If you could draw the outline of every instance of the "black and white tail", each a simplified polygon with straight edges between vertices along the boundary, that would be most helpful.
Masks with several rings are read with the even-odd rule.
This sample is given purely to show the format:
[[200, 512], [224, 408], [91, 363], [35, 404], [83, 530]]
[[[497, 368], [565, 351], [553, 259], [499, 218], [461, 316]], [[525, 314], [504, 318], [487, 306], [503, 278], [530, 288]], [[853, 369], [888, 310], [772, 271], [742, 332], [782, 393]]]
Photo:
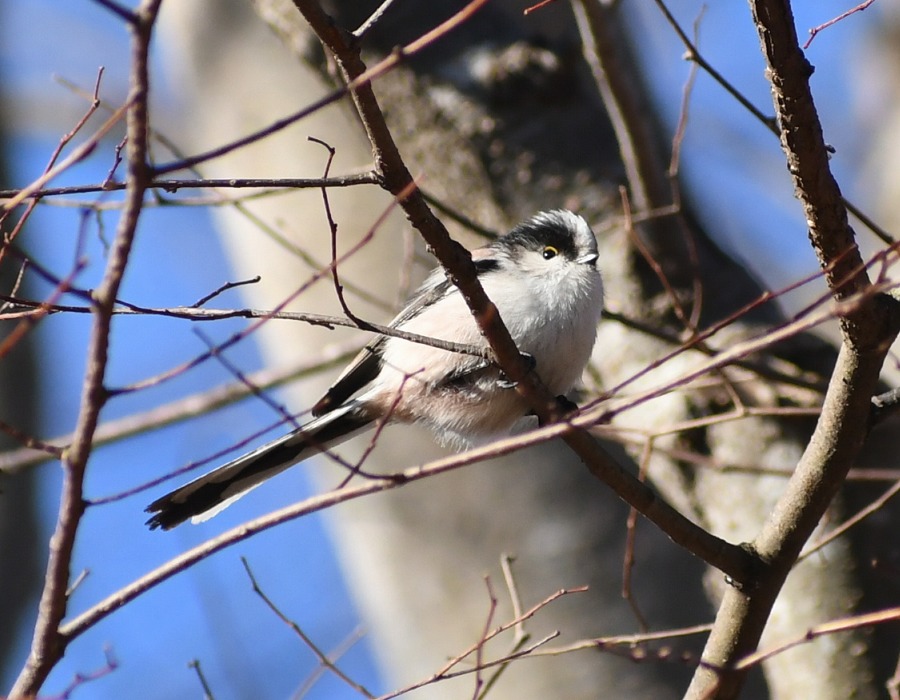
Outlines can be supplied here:
[[293, 465], [323, 451], [338, 445], [360, 433], [371, 424], [372, 418], [364, 411], [360, 402], [353, 401], [314, 420], [298, 429], [199, 477], [153, 502], [146, 508], [146, 512], [153, 514], [146, 524], [152, 529], [171, 529], [190, 518], [195, 523], [204, 521], [215, 515], [256, 486]]

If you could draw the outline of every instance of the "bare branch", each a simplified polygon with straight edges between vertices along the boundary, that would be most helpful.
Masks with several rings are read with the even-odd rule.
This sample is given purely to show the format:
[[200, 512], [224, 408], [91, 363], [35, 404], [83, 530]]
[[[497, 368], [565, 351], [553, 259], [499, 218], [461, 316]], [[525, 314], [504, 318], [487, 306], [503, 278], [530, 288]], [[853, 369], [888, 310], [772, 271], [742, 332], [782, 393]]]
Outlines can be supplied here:
[[[666, 19], [686, 48], [685, 58], [696, 63], [747, 111], [765, 126], [775, 137], [780, 135], [778, 120], [774, 117], [766, 115], [759, 109], [703, 57], [695, 43], [691, 40], [672, 14], [663, 0], [654, 0]], [[896, 241], [886, 230], [858, 207], [846, 198], [842, 198], [843, 203], [847, 210], [862, 223], [883, 242], [889, 245], [895, 245]]]
[[413, 55], [432, 43], [441, 36], [452, 30], [488, 1], [486, 0], [474, 0], [459, 13], [424, 36], [397, 50], [370, 69], [360, 72], [351, 82], [287, 117], [280, 119], [263, 129], [224, 145], [206, 152], [157, 167], [154, 174], [159, 175], [191, 167], [222, 156], [263, 139], [288, 127], [315, 112], [336, 102], [348, 94], [354, 94], [355, 90], [367, 88], [373, 80], [397, 66], [405, 56]]
[[134, 106], [128, 102], [116, 110], [90, 138], [76, 148], [70, 155], [57, 165], [47, 171], [29, 185], [18, 192], [3, 203], [3, 208], [8, 211], [14, 208], [28, 198], [33, 196], [43, 188], [50, 181], [66, 170], [90, 156], [101, 140]]
[[563, 596], [586, 591], [585, 587], [580, 588], [562, 589], [549, 596], [516, 618], [497, 627], [448, 662], [439, 670], [427, 678], [398, 690], [379, 697], [377, 700], [390, 700], [439, 681], [479, 672], [491, 667], [508, 665], [511, 661], [531, 655], [539, 648], [558, 636], [560, 632], [555, 632], [520, 650], [494, 661], [483, 661], [468, 669], [454, 670], [465, 659], [482, 648], [485, 643], [512, 628], [533, 617], [546, 606]]
[[774, 602], [800, 553], [853, 464], [868, 433], [870, 407], [884, 358], [900, 327], [900, 310], [896, 301], [886, 295], [873, 293], [837, 184], [830, 171], [828, 151], [809, 86], [812, 71], [799, 46], [790, 5], [786, 0], [749, 0], [766, 60], [787, 163], [806, 217], [811, 242], [823, 268], [832, 295], [839, 304], [854, 296], [858, 300], [840, 314], [843, 340], [816, 429], [781, 499], [751, 546], [765, 565], [751, 590], [730, 589], [726, 593], [704, 653], [704, 663], [698, 669], [688, 691], [688, 698], [734, 698], [739, 693], [746, 675], [746, 667], [735, 667], [739, 660], [754, 652]]
[[194, 659], [188, 663], [188, 667], [194, 670], [195, 673], [203, 691], [204, 700], [214, 700], [214, 695], [210, 686], [202, 670], [199, 659]]
[[[148, 61], [150, 38], [161, 0], [144, 0], [135, 12], [134, 20], [131, 24], [133, 57], [126, 120], [128, 136], [128, 176], [127, 205], [121, 217], [102, 281], [93, 294], [94, 322], [88, 349], [88, 361], [75, 437], [63, 458], [64, 480], [57, 525], [50, 543], [49, 559], [30, 654], [10, 693], [13, 697], [36, 696], [52, 668], [65, 651], [67, 638], [58, 630], [67, 608], [71, 559], [78, 527], [85, 508], [83, 497], [83, 479], [101, 409], [107, 398], [104, 382], [107, 366], [109, 337], [115, 301], [129, 258], [147, 184], [150, 179], [147, 157], [148, 92], [149, 88]], [[35, 183], [38, 188], [69, 161], [71, 157]], [[103, 129], [110, 128], [114, 120], [109, 120]], [[81, 148], [73, 156], [83, 151], [81, 158], [88, 152]], [[6, 207], [14, 206], [15, 197]]]
[[357, 692], [368, 698], [376, 697], [362, 685], [358, 683], [351, 678], [332, 662], [330, 658], [323, 652], [319, 648], [297, 623], [286, 616], [261, 588], [246, 558], [241, 556], [241, 561], [249, 578], [254, 592], [258, 595], [265, 605], [303, 641], [314, 654], [323, 668], [328, 670]]
[[805, 634], [793, 640], [779, 644], [769, 649], [761, 650], [742, 659], [735, 667], [739, 670], [744, 670], [756, 665], [776, 655], [802, 644], [808, 643], [822, 636], [863, 628], [868, 628], [874, 625], [900, 621], [900, 606], [871, 613], [830, 621], [809, 629]]
[[818, 33], [856, 13], [863, 11], [873, 4], [875, 0], [865, 0], [858, 5], [830, 20], [809, 30], [809, 37], [802, 47], [804, 50], [808, 49]]
[[[148, 185], [148, 190], [161, 190], [171, 193], [184, 189], [229, 189], [266, 188], [276, 190], [284, 189], [331, 188], [341, 188], [361, 185], [380, 184], [378, 176], [369, 170], [365, 172], [324, 178], [231, 178], [154, 179]], [[108, 183], [32, 189], [28, 188], [0, 190], [0, 199], [19, 197], [26, 199], [126, 190], [126, 183], [108, 182]]]
[[[359, 56], [358, 48], [348, 41], [347, 33], [337, 26], [314, 0], [293, 0], [295, 4], [336, 60], [347, 82], [353, 89], [351, 94], [372, 146], [377, 168], [382, 174], [385, 186], [399, 201], [411, 223], [417, 229], [447, 272], [449, 278], [460, 290], [481, 331], [490, 345], [498, 364], [544, 425], [564, 418], [566, 408], [547, 392], [516, 347], [496, 308], [481, 288], [469, 253], [450, 237], [442, 223], [434, 216], [417, 189], [407, 193], [414, 182], [400, 155], [369, 82], [361, 80], [370, 74]], [[746, 551], [708, 533], [666, 503], [654, 492], [615, 462], [588, 433], [580, 431], [566, 431], [564, 439], [594, 474], [663, 530], [676, 542], [689, 545], [689, 549], [729, 574], [733, 579], [742, 580], [748, 575], [752, 562]], [[419, 48], [429, 44], [451, 24], [456, 25], [465, 20], [484, 3], [475, 0], [449, 20], [409, 45]]]
[[121, 19], [125, 20], [128, 24], [132, 24], [138, 21], [138, 17], [132, 12], [113, 0], [93, 0], [93, 1], [117, 15]]
[[[246, 398], [252, 393], [244, 383], [236, 382], [173, 401], [144, 412], [105, 422], [99, 425], [94, 436], [94, 446], [97, 447], [203, 415]], [[360, 348], [358, 341], [338, 345], [324, 349], [320, 356], [285, 368], [264, 369], [251, 374], [248, 379], [252, 385], [262, 390], [268, 390], [326, 369], [350, 359]], [[30, 446], [0, 453], [0, 474], [14, 474], [28, 467], [36, 465], [55, 456], [59, 457], [63, 449], [73, 441], [75, 435], [70, 433]], [[29, 436], [22, 435], [20, 441], [25, 443]], [[3, 432], [11, 432], [4, 425]]]
[[806, 548], [798, 558], [798, 561], [805, 559], [823, 548], [828, 544], [844, 534], [866, 518], [882, 509], [890, 500], [900, 492], [900, 479], [884, 493], [826, 535]]
[[569, 428], [562, 424], [556, 424], [521, 435], [405, 470], [389, 476], [311, 497], [238, 526], [183, 553], [139, 579], [117, 591], [60, 627], [59, 633], [67, 643], [111, 614], [157, 585], [215, 553], [286, 522], [332, 507], [337, 504], [400, 487], [407, 483], [428, 478], [551, 440], [563, 434]]
[[352, 33], [357, 40], [361, 40], [365, 35], [382, 17], [393, 3], [395, 0], [383, 0], [382, 4], [355, 30]]

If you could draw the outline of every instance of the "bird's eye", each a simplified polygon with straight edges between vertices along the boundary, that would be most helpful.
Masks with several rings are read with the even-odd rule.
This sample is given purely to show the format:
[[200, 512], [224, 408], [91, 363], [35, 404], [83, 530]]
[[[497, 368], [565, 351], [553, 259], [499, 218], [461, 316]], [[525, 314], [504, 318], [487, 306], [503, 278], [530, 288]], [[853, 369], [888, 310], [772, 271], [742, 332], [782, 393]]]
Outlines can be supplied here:
[[557, 248], [548, 245], [543, 248], [542, 255], [545, 260], [549, 260], [557, 256], [559, 252]]

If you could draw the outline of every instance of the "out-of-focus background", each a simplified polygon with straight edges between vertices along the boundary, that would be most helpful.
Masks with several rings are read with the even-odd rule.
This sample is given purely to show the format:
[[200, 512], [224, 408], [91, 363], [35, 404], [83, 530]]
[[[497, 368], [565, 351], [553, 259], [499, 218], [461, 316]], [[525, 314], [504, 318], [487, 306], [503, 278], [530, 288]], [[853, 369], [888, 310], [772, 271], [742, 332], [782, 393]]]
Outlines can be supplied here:
[[[45, 686], [47, 697], [60, 695], [78, 674], [91, 674], [107, 666], [106, 651], [119, 666], [102, 677], [78, 683], [71, 697], [191, 698], [203, 692], [190, 662], [197, 659], [217, 698], [288, 697], [303, 690], [308, 698], [359, 698], [359, 693], [327, 672], [307, 689], [319, 666], [316, 657], [255, 595], [239, 557], [246, 558], [267, 595], [325, 651], [342, 650], [341, 667], [375, 694], [392, 689], [376, 668], [377, 651], [344, 581], [326, 524], [316, 516], [291, 522], [208, 559], [129, 604], [73, 643]], [[3, 187], [22, 187], [40, 175], [56, 145], [84, 113], [101, 68], [100, 96], [106, 104], [121, 105], [127, 93], [128, 35], [122, 21], [91, 0], [0, 2]], [[701, 71], [693, 87], [682, 159], [685, 191], [710, 235], [769, 289], [780, 289], [815, 271], [816, 265], [775, 137]], [[836, 148], [832, 164], [846, 196], [879, 217], [893, 213], [882, 206], [883, 161], [891, 152], [879, 131], [897, 95], [884, 88], [892, 7], [878, 2], [819, 34], [806, 54], [816, 69], [813, 86], [828, 140]], [[83, 573], [69, 606], [74, 614], [212, 534], [316, 491], [307, 471], [295, 468], [204, 525], [150, 533], [143, 525], [145, 504], [182, 479], [89, 510], [79, 535], [74, 571]], [[187, 306], [241, 274], [231, 265], [216, 230], [217, 214], [206, 206], [167, 206], [165, 194], [145, 211], [121, 298], [146, 307]], [[275, 423], [279, 417], [262, 401], [248, 400], [216, 412], [214, 420], [192, 420], [96, 449], [88, 471], [88, 498], [109, 497], [219, 451]], [[27, 424], [28, 406], [34, 406], [34, 434], [47, 438], [71, 432], [77, 414], [90, 316], [60, 313], [44, 319], [32, 333], [34, 378], [6, 399], [4, 421]], [[60, 479], [59, 464], [48, 462], [33, 468], [34, 490], [10, 491], [33, 504], [33, 517], [13, 524], [23, 540], [32, 540], [31, 561], [17, 553], [3, 557], [1, 576], [31, 582], [26, 594], [1, 605], [0, 687], [8, 689], [27, 654], [46, 544], [57, 510]], [[89, 216], [79, 203], [116, 202], [118, 194], [56, 197], [34, 211], [18, 244], [52, 273], [65, 278], [78, 258], [87, 262], [76, 285], [88, 289], [97, 283], [116, 222], [116, 210]], [[115, 322], [109, 384], [117, 388], [165, 372], [246, 327], [244, 320], [193, 325], [175, 320], [119, 317]], [[686, 28], [695, 21], [703, 57], [767, 114], [772, 110], [755, 33], [743, 3], [671, 2]], [[174, 29], [164, 21], [154, 42], [151, 103], [155, 128], [191, 153], [198, 148], [185, 137], [185, 61], [238, 49], [190, 28]], [[668, 131], [677, 123], [690, 64], [682, 60], [683, 49], [652, 3], [627, 2], [632, 37]], [[113, 400], [102, 415], [105, 421], [126, 417], [235, 379], [231, 370], [212, 360], [172, 381]], [[107, 175], [120, 128], [91, 156], [53, 181], [57, 185], [100, 183]], [[800, 31], [817, 26], [849, 9], [847, 2], [795, 3]], [[290, 150], [270, 169], [229, 175], [317, 177], [315, 145], [294, 170]], [[246, 53], [247, 72], [233, 76], [233, 94], [252, 93], [245, 81], [276, 81], [265, 54]], [[227, 360], [246, 374], [267, 364], [252, 338], [228, 349]], [[298, 211], [288, 228], [322, 224], [322, 209]], [[248, 304], [239, 290], [222, 293], [213, 306], [238, 308]], [[31, 277], [24, 296], [45, 299], [52, 287]], [[822, 288], [805, 289], [783, 300], [794, 311]], [[206, 41], [201, 50], [185, 52], [185, 32]], [[281, 347], [265, 356], [286, 358], [306, 348]], [[376, 220], [381, 205], [374, 199], [368, 221]], [[299, 411], [286, 395], [272, 394]], [[288, 95], [295, 104], [302, 107], [303, 96]], [[272, 53], [282, 51], [272, 33]], [[265, 124], [245, 122], [247, 132]]]

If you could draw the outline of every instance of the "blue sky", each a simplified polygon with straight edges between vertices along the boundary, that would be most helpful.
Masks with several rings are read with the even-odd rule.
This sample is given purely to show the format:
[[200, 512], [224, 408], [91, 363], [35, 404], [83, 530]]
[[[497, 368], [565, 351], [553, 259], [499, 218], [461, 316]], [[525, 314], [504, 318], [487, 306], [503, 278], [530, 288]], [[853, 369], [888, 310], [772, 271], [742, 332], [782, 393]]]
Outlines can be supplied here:
[[[326, 651], [337, 648], [359, 628], [359, 620], [346, 594], [321, 521], [313, 517], [286, 525], [243, 544], [159, 586], [76, 641], [44, 687], [45, 694], [61, 693], [75, 675], [104, 667], [106, 646], [121, 666], [115, 672], [80, 687], [73, 697], [116, 697], [167, 698], [200, 695], [200, 684], [186, 663], [198, 658], [219, 699], [252, 697], [264, 683], [269, 697], [290, 697], [318, 666], [313, 654], [269, 611], [252, 591], [239, 557], [246, 556], [266, 593]], [[2, 9], [4, 75], [9, 93], [19, 95], [15, 108], [22, 114], [9, 148], [14, 184], [24, 184], [40, 173], [62, 133], [70, 128], [88, 105], [52, 77], [57, 75], [91, 90], [99, 66], [105, 66], [102, 94], [114, 103], [125, 94], [127, 37], [120, 23], [91, 2], [6, 3]], [[204, 208], [147, 209], [121, 296], [136, 303], [158, 306], [190, 304], [232, 278]], [[162, 535], [145, 529], [143, 508], [160, 489], [90, 510], [80, 533], [74, 570], [89, 569], [89, 575], [75, 593], [69, 610], [77, 613], [208, 536], [212, 530], [187, 527]], [[219, 412], [213, 421], [195, 421], [96, 450], [86, 485], [89, 499], [111, 495], [232, 444], [239, 437], [273, 422], [271, 411], [252, 401]], [[43, 436], [69, 433], [75, 423], [90, 317], [57, 314], [39, 327]], [[119, 318], [114, 325], [109, 381], [114, 387], [154, 375], [202, 353], [206, 345], [189, 325], [164, 319], [153, 321]], [[40, 206], [29, 223], [25, 245], [41, 263], [62, 277], [72, 268], [80, 209]], [[129, 415], [234, 379], [213, 361], [171, 382], [111, 402], [103, 412], [104, 420]], [[49, 463], [40, 468], [45, 542], [55, 518], [60, 480], [58, 465]], [[282, 487], [252, 496], [272, 508], [300, 499], [311, 490], [300, 471], [283, 477]], [[105, 261], [103, 244], [92, 223], [82, 253], [90, 263], [77, 284], [88, 289], [97, 283]], [[376, 692], [380, 687], [364, 641], [356, 643], [344, 659], [350, 673]], [[55, 184], [96, 183], [105, 177], [109, 159], [94, 158], [63, 175]], [[306, 697], [313, 698], [359, 697], [327, 674]], [[260, 367], [260, 359], [252, 343], [240, 343], [228, 356], [246, 372]], [[8, 688], [27, 651], [30, 635], [24, 634], [19, 653], [2, 671], [2, 687]], [[215, 341], [222, 341], [244, 324], [227, 322], [200, 329]], [[243, 521], [247, 517], [238, 511], [218, 517], [215, 530]], [[104, 214], [107, 239], [114, 233], [116, 214]], [[226, 293], [216, 303], [242, 306], [236, 293]], [[38, 286], [32, 293], [41, 298], [50, 288]], [[41, 25], [42, 33], [26, 30]], [[165, 100], [164, 86], [157, 99]]]

